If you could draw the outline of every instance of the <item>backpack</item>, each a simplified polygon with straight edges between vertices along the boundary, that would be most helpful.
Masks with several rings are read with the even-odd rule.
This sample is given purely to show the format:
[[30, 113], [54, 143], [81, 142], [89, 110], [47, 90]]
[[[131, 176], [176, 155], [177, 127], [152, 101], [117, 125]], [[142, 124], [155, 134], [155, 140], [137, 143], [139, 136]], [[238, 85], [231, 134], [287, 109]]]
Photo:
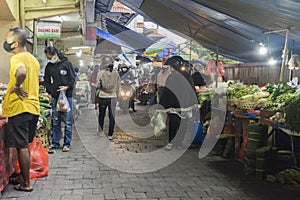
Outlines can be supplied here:
[[113, 72], [108, 71], [104, 71], [101, 76], [100, 81], [100, 90], [101, 90], [106, 93], [113, 93], [115, 88], [117, 84], [117, 76], [114, 76]]

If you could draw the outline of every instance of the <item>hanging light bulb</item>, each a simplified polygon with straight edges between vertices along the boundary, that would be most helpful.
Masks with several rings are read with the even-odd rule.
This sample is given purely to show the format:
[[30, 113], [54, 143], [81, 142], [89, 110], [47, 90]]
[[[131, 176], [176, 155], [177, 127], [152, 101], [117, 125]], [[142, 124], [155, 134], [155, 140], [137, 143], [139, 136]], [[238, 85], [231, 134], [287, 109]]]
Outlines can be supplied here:
[[266, 55], [268, 51], [266, 47], [262, 46], [261, 46], [259, 50], [259, 53], [262, 55]]
[[266, 55], [268, 52], [267, 46], [266, 48], [265, 45], [263, 43], [259, 43], [260, 47], [259, 49], [259, 53], [262, 55]]

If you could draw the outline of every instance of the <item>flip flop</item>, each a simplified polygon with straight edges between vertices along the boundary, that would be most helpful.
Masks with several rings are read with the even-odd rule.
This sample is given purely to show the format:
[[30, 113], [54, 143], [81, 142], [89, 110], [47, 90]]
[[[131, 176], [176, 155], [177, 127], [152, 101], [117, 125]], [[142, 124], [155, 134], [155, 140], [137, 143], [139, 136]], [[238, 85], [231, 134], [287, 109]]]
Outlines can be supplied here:
[[14, 186], [14, 189], [18, 191], [28, 192], [32, 192], [33, 190], [33, 188], [27, 189], [23, 188], [19, 185], [15, 185], [17, 186]]
[[173, 144], [170, 144], [170, 143], [166, 146], [166, 150], [171, 150], [173, 148]]

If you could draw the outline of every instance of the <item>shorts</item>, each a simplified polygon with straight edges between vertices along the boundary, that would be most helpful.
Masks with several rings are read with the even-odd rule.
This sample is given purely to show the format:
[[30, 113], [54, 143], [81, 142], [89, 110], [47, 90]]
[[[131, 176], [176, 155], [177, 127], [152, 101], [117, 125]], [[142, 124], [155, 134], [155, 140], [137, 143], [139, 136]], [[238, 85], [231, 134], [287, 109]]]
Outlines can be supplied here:
[[8, 118], [7, 129], [7, 146], [9, 147], [22, 148], [27, 148], [28, 144], [32, 142], [35, 136], [37, 123], [39, 118], [39, 116], [38, 115], [34, 115], [30, 113], [23, 113], [18, 115], [11, 117]]

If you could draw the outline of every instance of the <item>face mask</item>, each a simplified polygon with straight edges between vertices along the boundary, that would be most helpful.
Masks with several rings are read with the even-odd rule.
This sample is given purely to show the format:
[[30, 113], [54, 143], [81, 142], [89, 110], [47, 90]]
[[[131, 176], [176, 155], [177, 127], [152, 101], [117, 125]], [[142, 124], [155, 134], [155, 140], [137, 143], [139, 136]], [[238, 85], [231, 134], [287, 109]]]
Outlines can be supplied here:
[[54, 64], [58, 61], [54, 58], [53, 57], [52, 59], [48, 61], [53, 64]]
[[8, 52], [10, 52], [14, 50], [15, 48], [16, 47], [12, 48], [11, 49], [11, 45], [15, 43], [15, 41], [11, 43], [8, 43], [6, 40], [3, 44], [3, 48]]

